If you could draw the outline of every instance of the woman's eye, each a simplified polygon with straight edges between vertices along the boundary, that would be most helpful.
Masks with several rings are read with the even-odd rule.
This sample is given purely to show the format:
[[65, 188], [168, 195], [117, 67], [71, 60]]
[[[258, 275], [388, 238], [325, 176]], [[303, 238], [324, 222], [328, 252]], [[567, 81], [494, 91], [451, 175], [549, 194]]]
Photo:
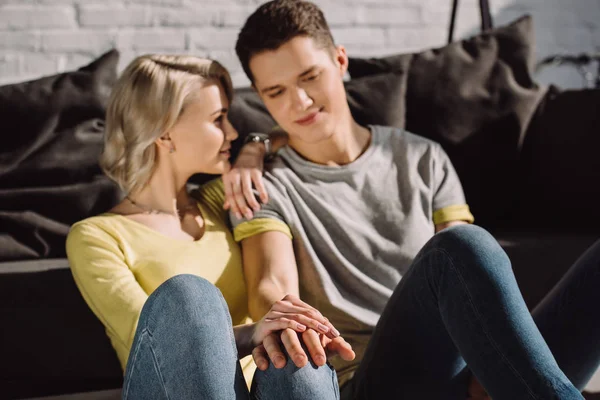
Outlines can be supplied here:
[[220, 117], [219, 115], [219, 117], [215, 119], [215, 123], [219, 125], [223, 123], [224, 117], [222, 114]]

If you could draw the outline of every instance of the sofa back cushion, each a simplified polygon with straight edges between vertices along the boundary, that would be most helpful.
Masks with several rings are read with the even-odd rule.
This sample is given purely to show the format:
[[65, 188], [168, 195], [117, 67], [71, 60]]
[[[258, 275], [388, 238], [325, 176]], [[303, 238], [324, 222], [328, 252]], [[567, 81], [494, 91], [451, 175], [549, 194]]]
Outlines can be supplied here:
[[[517, 183], [519, 150], [530, 120], [546, 90], [534, 82], [531, 75], [534, 64], [534, 44], [532, 20], [531, 16], [525, 16], [509, 24], [442, 47], [414, 54], [409, 68], [406, 99], [406, 129], [440, 143], [447, 152], [458, 173], [464, 188], [466, 197], [478, 223], [487, 227], [500, 226], [514, 208]], [[377, 59], [350, 59], [349, 71], [351, 76], [383, 73], [397, 68], [406, 58], [405, 53]]]

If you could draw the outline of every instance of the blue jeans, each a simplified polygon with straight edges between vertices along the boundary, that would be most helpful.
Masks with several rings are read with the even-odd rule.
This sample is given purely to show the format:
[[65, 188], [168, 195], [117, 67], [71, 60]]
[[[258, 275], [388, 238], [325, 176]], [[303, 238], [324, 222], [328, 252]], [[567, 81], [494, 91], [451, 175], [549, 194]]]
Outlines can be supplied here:
[[318, 367], [311, 364], [298, 369], [289, 358], [286, 366], [278, 370], [271, 364], [266, 371], [256, 370], [250, 394], [238, 360], [231, 319], [227, 306], [220, 291], [214, 285], [202, 278], [192, 275], [182, 274], [167, 280], [150, 295], [142, 310], [126, 368], [122, 399], [132, 400], [139, 399], [147, 400], [244, 399], [276, 400], [295, 399], [340, 399], [335, 371], [330, 366]]
[[600, 241], [590, 248], [576, 263], [545, 299], [530, 314], [519, 290], [508, 257], [493, 237], [483, 229], [475, 226], [461, 225], [444, 230], [434, 236], [421, 250], [393, 293], [376, 327], [364, 357], [354, 377], [342, 390], [342, 399], [465, 399], [471, 372], [479, 380], [493, 400], [542, 399], [584, 399], [580, 393], [600, 363]]

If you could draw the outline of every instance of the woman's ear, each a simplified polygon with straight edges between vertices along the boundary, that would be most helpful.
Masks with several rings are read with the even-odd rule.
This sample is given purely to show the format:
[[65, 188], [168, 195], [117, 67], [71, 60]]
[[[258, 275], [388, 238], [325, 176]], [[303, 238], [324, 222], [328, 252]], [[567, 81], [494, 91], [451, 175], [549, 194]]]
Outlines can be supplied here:
[[156, 139], [155, 142], [160, 148], [162, 148], [166, 150], [170, 153], [174, 153], [175, 151], [175, 147], [173, 141], [172, 141], [169, 133], [168, 132]]

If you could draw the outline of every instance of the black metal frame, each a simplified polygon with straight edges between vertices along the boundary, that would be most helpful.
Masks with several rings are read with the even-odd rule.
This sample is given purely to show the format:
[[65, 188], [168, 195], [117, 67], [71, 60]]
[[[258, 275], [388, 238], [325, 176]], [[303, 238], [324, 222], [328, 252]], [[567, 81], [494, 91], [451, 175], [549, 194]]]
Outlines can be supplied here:
[[[488, 0], [479, 0], [480, 13], [481, 23], [481, 32], [493, 28], [493, 22], [490, 9]], [[448, 43], [451, 43], [453, 40], [457, 11], [458, 7], [458, 0], [453, 0], [451, 16], [449, 27], [448, 38]]]

